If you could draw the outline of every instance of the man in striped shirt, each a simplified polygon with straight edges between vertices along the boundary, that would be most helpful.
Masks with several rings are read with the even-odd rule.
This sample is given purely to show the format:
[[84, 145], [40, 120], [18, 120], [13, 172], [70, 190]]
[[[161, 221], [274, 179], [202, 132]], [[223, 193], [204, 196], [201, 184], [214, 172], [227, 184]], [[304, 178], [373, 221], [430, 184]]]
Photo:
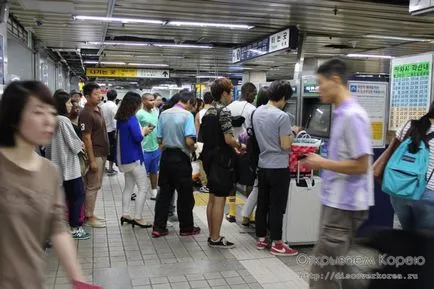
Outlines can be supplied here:
[[[335, 59], [321, 65], [317, 72], [319, 78], [321, 102], [335, 105], [328, 150], [329, 155], [327, 160], [316, 154], [309, 154], [305, 160], [306, 165], [314, 169], [323, 169], [321, 200], [322, 205], [321, 224], [319, 239], [314, 249], [314, 256], [326, 259], [330, 263], [337, 258], [345, 256], [348, 252], [353, 239], [359, 228], [367, 218], [369, 207], [374, 205], [373, 177], [371, 167], [372, 160], [371, 133], [369, 120], [366, 112], [351, 94], [347, 88], [347, 68], [345, 62]], [[340, 280], [333, 278], [318, 278], [321, 280], [311, 280], [310, 288], [321, 289], [343, 288]], [[312, 274], [319, 276], [333, 276], [341, 270], [338, 266], [332, 265], [321, 266], [315, 263], [312, 267]]]

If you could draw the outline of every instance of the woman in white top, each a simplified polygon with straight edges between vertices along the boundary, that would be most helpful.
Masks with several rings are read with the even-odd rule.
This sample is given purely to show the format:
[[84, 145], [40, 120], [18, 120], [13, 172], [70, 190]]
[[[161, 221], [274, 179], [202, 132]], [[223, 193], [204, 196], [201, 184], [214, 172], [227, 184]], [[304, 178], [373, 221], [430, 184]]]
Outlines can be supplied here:
[[63, 178], [63, 185], [65, 192], [69, 218], [69, 224], [71, 228], [72, 238], [80, 240], [90, 239], [90, 234], [84, 230], [82, 226], [83, 222], [81, 215], [85, 199], [84, 186], [81, 171], [80, 161], [78, 154], [83, 150], [83, 144], [74, 129], [71, 121], [68, 117], [72, 109], [72, 106], [70, 94], [62, 90], [57, 90], [53, 97], [58, 116], [57, 117], [58, 123], [55, 135], [50, 146], [47, 147], [47, 152], [46, 156], [57, 166], [60, 171]]
[[[403, 229], [410, 230], [425, 229], [434, 230], [434, 178], [430, 176], [434, 170], [434, 139], [429, 141], [430, 154], [427, 175], [428, 182], [424, 193], [421, 200], [409, 200], [397, 197], [391, 197], [392, 204], [394, 208]], [[434, 103], [433, 103], [428, 113], [418, 120], [412, 120], [411, 122], [407, 122], [402, 128], [397, 131], [396, 137], [399, 141], [403, 141], [407, 137], [411, 138], [413, 142], [410, 146], [410, 151], [418, 149], [420, 143], [426, 135], [434, 132]]]

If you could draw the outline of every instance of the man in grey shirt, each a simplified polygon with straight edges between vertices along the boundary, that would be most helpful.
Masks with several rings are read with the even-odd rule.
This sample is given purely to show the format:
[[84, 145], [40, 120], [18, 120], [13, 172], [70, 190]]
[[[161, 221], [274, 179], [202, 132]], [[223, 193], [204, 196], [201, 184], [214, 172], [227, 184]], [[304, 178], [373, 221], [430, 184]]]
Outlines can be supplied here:
[[[259, 239], [257, 243], [257, 249], [262, 250], [271, 245], [271, 254], [281, 256], [293, 256], [297, 254], [297, 251], [286, 246], [282, 241], [282, 230], [283, 216], [286, 209], [290, 179], [289, 168], [289, 150], [291, 145], [292, 139], [291, 123], [288, 114], [282, 111], [287, 101], [292, 95], [292, 88], [288, 81], [276, 81], [271, 84], [269, 91], [271, 96], [268, 103], [256, 109], [253, 115], [253, 126], [255, 134], [260, 150], [259, 161], [258, 165], [259, 169], [258, 176], [258, 198], [256, 216], [256, 234]], [[270, 240], [266, 240], [268, 227], [270, 230]]]

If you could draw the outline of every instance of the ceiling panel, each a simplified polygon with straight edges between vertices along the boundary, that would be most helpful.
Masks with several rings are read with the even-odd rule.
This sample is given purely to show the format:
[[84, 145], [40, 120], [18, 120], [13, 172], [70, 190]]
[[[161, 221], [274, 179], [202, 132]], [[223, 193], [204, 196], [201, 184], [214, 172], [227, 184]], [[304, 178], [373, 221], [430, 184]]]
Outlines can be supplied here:
[[[115, 61], [147, 63], [164, 63], [169, 65], [173, 75], [190, 75], [200, 72], [227, 73], [237, 73], [244, 67], [267, 71], [270, 78], [286, 78], [291, 76], [297, 59], [294, 54], [278, 53], [262, 59], [250, 61], [244, 65], [232, 65], [231, 60], [231, 48], [266, 36], [292, 25], [297, 25], [307, 36], [304, 49], [306, 57], [342, 55], [351, 52], [373, 53], [399, 56], [421, 52], [432, 51], [434, 47], [431, 43], [412, 42], [397, 40], [367, 39], [366, 35], [375, 34], [392, 36], [434, 38], [434, 15], [429, 15], [416, 17], [410, 16], [406, 5], [394, 5], [372, 1], [348, 0], [337, 1], [319, 0], [272, 0], [268, 1], [256, 0], [98, 0], [59, 0], [55, 2], [73, 3], [75, 12], [56, 13], [25, 9], [21, 4], [23, 0], [10, 0], [10, 10], [23, 26], [32, 31], [47, 47], [62, 48], [93, 48], [101, 52], [99, 61]], [[113, 17], [142, 18], [168, 21], [172, 20], [244, 24], [255, 25], [253, 29], [247, 31], [243, 30], [190, 27], [176, 27], [165, 25], [131, 24], [109, 23], [105, 32], [105, 24], [97, 22], [72, 20], [74, 15], [107, 16], [110, 1], [114, 1]], [[87, 42], [100, 41], [104, 34], [107, 40], [153, 40], [157, 41], [211, 43], [216, 47], [212, 49], [185, 49], [146, 47], [114, 47], [90, 46]], [[374, 60], [354, 60], [354, 68], [375, 72], [387, 68], [384, 61]], [[347, 48], [335, 49], [336, 44]], [[43, 25], [36, 25], [37, 20]]]

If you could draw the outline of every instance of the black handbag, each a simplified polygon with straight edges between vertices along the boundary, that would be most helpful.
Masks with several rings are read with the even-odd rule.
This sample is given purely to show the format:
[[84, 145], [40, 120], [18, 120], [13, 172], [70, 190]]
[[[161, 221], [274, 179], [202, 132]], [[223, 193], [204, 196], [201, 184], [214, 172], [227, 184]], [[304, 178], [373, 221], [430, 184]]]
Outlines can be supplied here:
[[246, 102], [241, 113], [241, 115], [237, 116], [232, 116], [231, 119], [232, 126], [237, 128], [242, 126], [243, 125], [245, 121], [245, 117], [242, 116], [242, 115], [247, 104], [247, 102]]

